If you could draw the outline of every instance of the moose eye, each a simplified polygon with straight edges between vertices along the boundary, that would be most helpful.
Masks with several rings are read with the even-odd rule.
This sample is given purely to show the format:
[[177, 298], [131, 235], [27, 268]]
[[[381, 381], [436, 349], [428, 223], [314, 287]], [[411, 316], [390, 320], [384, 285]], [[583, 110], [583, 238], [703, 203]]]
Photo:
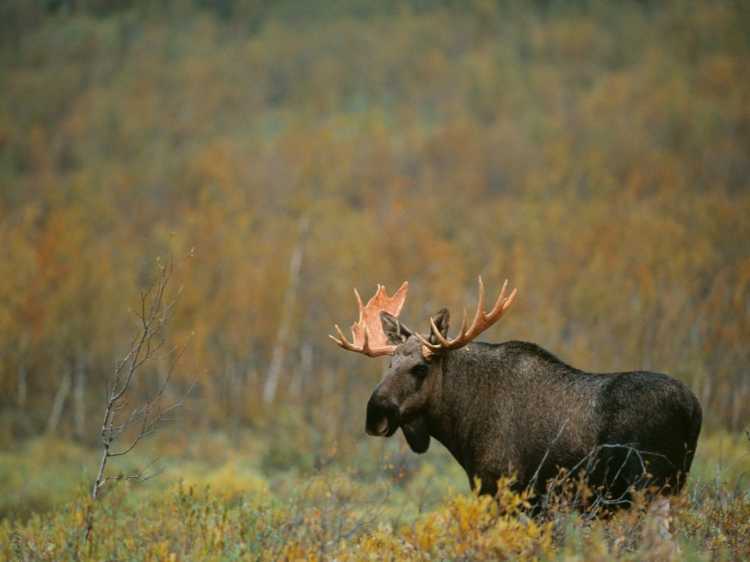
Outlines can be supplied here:
[[429, 369], [427, 365], [420, 363], [411, 368], [410, 372], [414, 375], [421, 378], [427, 375]]

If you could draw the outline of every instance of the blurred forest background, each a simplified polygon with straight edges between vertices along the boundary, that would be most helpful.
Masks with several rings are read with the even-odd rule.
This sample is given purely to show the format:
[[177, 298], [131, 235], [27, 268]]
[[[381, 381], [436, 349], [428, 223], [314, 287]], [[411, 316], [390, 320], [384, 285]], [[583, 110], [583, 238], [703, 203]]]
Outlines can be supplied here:
[[[176, 398], [196, 383], [180, 417], [188, 428], [205, 430], [286, 429], [279, 465], [292, 463], [301, 450], [319, 460], [330, 446], [344, 452], [364, 441], [364, 405], [380, 374], [381, 362], [341, 351], [326, 338], [334, 322], [347, 327], [357, 316], [352, 286], [369, 296], [379, 282], [392, 289], [409, 279], [412, 291], [402, 316], [407, 324], [427, 330], [427, 315], [446, 305], [457, 317], [463, 306], [473, 307], [478, 273], [494, 292], [506, 277], [520, 292], [511, 312], [484, 337], [489, 341], [520, 339], [536, 342], [579, 368], [596, 371], [646, 369], [667, 372], [689, 383], [704, 405], [707, 429], [743, 430], [750, 414], [750, 4], [740, 1], [365, 1], [175, 0], [171, 1], [5, 0], [0, 6], [0, 440], [2, 448], [43, 433], [96, 446], [107, 380], [134, 335], [138, 291], [152, 279], [158, 260], [175, 259], [173, 289], [182, 288], [168, 337], [187, 348], [167, 392]], [[167, 374], [168, 360], [150, 362], [136, 392], [147, 396]]]

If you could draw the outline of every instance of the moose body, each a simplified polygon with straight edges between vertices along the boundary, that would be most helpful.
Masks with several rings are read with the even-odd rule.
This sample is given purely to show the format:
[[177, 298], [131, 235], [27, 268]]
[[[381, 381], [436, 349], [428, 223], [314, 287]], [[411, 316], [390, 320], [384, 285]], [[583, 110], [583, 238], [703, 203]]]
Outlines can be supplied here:
[[[572, 472], [585, 471], [591, 488], [604, 488], [611, 501], [626, 499], [629, 486], [649, 485], [670, 493], [679, 491], [692, 461], [701, 423], [701, 408], [685, 384], [665, 375], [647, 372], [592, 374], [572, 368], [532, 343], [513, 341], [500, 344], [472, 343], [463, 348], [438, 357], [401, 401], [395, 375], [387, 375], [371, 396], [367, 410], [367, 433], [387, 436], [398, 423], [415, 453], [426, 452], [431, 436], [441, 442], [463, 467], [472, 486], [479, 479], [481, 493], [494, 494], [499, 477], [514, 475], [518, 489], [533, 489], [537, 498], [545, 493], [547, 483], [557, 477], [561, 468]], [[409, 374], [419, 362], [419, 340], [407, 341], [391, 360], [392, 367], [406, 368]], [[384, 418], [389, 420], [387, 429], [381, 424]]]
[[517, 490], [530, 489], [537, 501], [554, 485], [562, 469], [572, 478], [582, 473], [603, 506], [627, 505], [633, 488], [649, 488], [667, 496], [681, 491], [692, 461], [703, 417], [697, 399], [683, 383], [666, 375], [642, 371], [601, 374], [589, 373], [573, 368], [535, 344], [516, 341], [494, 344], [473, 341], [477, 334], [499, 319], [516, 294], [504, 299], [505, 287], [490, 313], [483, 312], [483, 286], [480, 278], [480, 297], [474, 320], [467, 330], [465, 318], [456, 338], [448, 340], [449, 313], [444, 309], [431, 318], [431, 335], [423, 336], [402, 325], [397, 318], [406, 295], [406, 284], [391, 298], [381, 288], [365, 307], [357, 294], [361, 320], [353, 327], [354, 343], [346, 341], [337, 326], [339, 346], [373, 356], [390, 355], [389, 367], [367, 404], [366, 431], [372, 435], [388, 437], [401, 428], [412, 450], [423, 454], [433, 438], [441, 442], [464, 468], [472, 487], [478, 479], [481, 493], [495, 495], [499, 478], [514, 475]]

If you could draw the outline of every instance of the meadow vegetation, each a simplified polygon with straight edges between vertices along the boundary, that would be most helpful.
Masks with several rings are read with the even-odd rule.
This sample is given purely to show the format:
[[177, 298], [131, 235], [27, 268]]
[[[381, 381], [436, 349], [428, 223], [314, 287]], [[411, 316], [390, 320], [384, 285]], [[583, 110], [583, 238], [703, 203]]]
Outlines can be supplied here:
[[[303, 463], [274, 465], [274, 443], [265, 436], [244, 431], [229, 438], [225, 433], [204, 434], [180, 441], [160, 436], [119, 467], [123, 473], [161, 453], [162, 472], [155, 479], [135, 485], [125, 481], [111, 488], [101, 501], [92, 502], [88, 493], [95, 465], [95, 454], [86, 448], [45, 438], [35, 439], [0, 457], [0, 480], [8, 492], [0, 507], [5, 518], [0, 525], [0, 560], [494, 560], [510, 558], [548, 560], [743, 560], [750, 554], [750, 496], [746, 482], [750, 474], [750, 442], [747, 437], [717, 433], [705, 439], [696, 461], [696, 470], [685, 494], [673, 503], [671, 529], [675, 540], [664, 542], [645, 505], [605, 521], [592, 520], [561, 503], [539, 519], [529, 519], [523, 512], [525, 499], [501, 485], [498, 502], [468, 493], [464, 473], [441, 446], [435, 447], [420, 462], [393, 441], [376, 456], [363, 451], [343, 457], [332, 451], [324, 464], [305, 469]], [[85, 541], [85, 520], [92, 515], [94, 524], [89, 540]]]
[[[528, 339], [589, 372], [646, 369], [670, 373], [689, 384], [704, 406], [705, 422], [692, 481], [674, 512], [675, 537], [686, 559], [750, 558], [747, 429], [750, 418], [750, 88], [750, 7], [739, 1], [411, 1], [95, 0], [34, 2], [7, 0], [0, 7], [0, 546], [7, 560], [470, 559], [663, 559], [648, 516], [637, 510], [608, 521], [589, 522], [565, 509], [535, 521], [518, 512], [524, 498], [505, 493], [498, 504], [472, 496], [460, 468], [438, 447], [421, 458], [407, 453], [399, 435], [387, 443], [363, 436], [365, 402], [379, 375], [380, 363], [343, 353], [325, 337], [335, 321], [343, 326], [356, 318], [352, 286], [367, 294], [380, 282], [392, 290], [407, 278], [412, 285], [404, 322], [426, 331], [426, 317], [441, 307], [471, 308], [476, 274], [497, 288], [506, 276], [520, 293], [509, 314], [484, 336], [488, 341]], [[124, 474], [158, 456], [165, 471], [142, 485], [122, 480], [94, 504], [87, 497], [94, 475], [106, 382], [133, 338], [138, 293], [170, 255], [175, 260], [173, 287], [180, 297], [166, 335], [186, 352], [173, 373], [168, 358], [148, 362], [133, 389], [131, 405], [152, 394], [171, 372], [165, 399], [176, 400], [193, 388], [175, 423], [111, 468]], [[89, 542], [81, 530], [87, 517], [95, 522]]]

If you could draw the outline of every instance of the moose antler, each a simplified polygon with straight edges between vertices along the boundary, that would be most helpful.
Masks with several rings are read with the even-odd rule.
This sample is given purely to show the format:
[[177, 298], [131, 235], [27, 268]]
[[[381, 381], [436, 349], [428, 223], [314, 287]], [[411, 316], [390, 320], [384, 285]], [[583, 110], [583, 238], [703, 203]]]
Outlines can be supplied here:
[[348, 341], [337, 324], [333, 325], [339, 337], [328, 334], [330, 338], [338, 345], [344, 349], [365, 354], [372, 357], [391, 355], [395, 352], [396, 346], [389, 344], [381, 323], [380, 313], [384, 311], [396, 317], [399, 315], [406, 299], [409, 283], [405, 281], [397, 291], [392, 296], [388, 296], [384, 286], [378, 284], [376, 292], [366, 305], [362, 305], [362, 300], [358, 291], [354, 289], [355, 296], [357, 300], [359, 311], [359, 320], [351, 326], [353, 342]]
[[432, 333], [439, 343], [434, 344], [422, 336], [418, 335], [424, 346], [433, 351], [457, 349], [466, 345], [484, 331], [497, 322], [512, 303], [518, 290], [514, 288], [509, 296], [505, 297], [508, 281], [506, 280], [492, 309], [488, 313], [483, 312], [484, 304], [484, 286], [481, 276], [478, 277], [479, 293], [476, 311], [471, 325], [466, 328], [467, 318], [466, 309], [464, 309], [463, 319], [458, 335], [452, 339], [447, 339], [440, 331], [431, 317], [430, 321]]

